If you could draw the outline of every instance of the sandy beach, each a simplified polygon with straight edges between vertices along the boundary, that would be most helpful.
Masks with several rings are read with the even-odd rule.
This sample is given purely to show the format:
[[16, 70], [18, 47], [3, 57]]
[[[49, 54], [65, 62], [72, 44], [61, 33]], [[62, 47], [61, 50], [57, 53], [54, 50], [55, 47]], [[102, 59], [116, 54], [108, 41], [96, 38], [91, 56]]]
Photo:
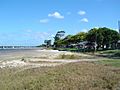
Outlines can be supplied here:
[[[45, 50], [37, 49], [33, 49], [31, 50], [4, 50], [0, 51], [0, 68], [4, 68], [8, 67], [6, 68], [21, 67], [32, 67], [30, 68], [39, 67], [50, 67], [63, 64], [75, 62], [84, 61], [93, 61], [97, 59], [93, 59], [95, 58], [89, 55], [81, 54], [80, 54], [69, 52], [64, 51], [52, 50], [47, 50], [43, 49]], [[84, 57], [85, 57], [85, 58], [73, 60], [74, 59], [67, 60], [69, 59], [61, 59], [57, 58], [61, 55], [78, 55]], [[91, 59], [87, 59], [86, 57], [93, 58]]]

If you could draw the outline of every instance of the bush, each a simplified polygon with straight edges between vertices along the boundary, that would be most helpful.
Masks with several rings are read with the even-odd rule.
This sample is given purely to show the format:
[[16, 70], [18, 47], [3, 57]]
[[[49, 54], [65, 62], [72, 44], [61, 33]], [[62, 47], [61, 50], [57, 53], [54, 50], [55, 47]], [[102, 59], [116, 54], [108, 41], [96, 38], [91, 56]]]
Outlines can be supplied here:
[[63, 54], [59, 56], [58, 59], [80, 59], [81, 57], [77, 55], [71, 54], [69, 54], [65, 55], [67, 54]]

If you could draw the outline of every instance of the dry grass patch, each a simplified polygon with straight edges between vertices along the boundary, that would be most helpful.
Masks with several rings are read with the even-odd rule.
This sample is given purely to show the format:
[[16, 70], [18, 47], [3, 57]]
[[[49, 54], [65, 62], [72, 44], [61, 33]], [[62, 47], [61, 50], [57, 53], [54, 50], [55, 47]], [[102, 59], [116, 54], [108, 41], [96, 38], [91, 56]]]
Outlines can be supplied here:
[[120, 70], [114, 71], [113, 68], [100, 65], [93, 63], [84, 62], [81, 62], [77, 63], [72, 63], [65, 65], [58, 66], [50, 68], [37, 68], [33, 69], [25, 70], [21, 72], [15, 73], [18, 70], [14, 69], [1, 69], [0, 72], [0, 90], [117, 90], [117, 88], [119, 88], [118, 90], [120, 89], [120, 88], [118, 85], [118, 84], [120, 80], [120, 72], [119, 74]]
[[58, 59], [74, 59], [72, 60], [77, 59], [92, 59], [93, 57], [88, 56], [90, 55], [85, 55], [81, 54], [83, 55], [76, 53], [78, 54], [74, 53], [72, 54], [61, 54], [57, 57], [55, 58]]
[[73, 54], [62, 54], [57, 57], [59, 59], [81, 59], [81, 56]]

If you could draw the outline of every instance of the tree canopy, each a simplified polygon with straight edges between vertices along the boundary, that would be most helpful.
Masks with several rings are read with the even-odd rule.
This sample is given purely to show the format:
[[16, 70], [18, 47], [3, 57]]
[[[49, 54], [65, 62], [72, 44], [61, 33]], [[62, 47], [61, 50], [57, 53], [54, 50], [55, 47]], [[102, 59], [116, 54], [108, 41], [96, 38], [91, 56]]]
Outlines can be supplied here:
[[116, 31], [112, 29], [104, 27], [100, 28], [94, 28], [90, 30], [86, 33], [84, 32], [80, 32], [74, 35], [68, 35], [64, 38], [60, 38], [63, 37], [65, 35], [65, 31], [58, 31], [54, 38], [55, 40], [54, 44], [58, 46], [64, 46], [72, 44], [77, 44], [83, 41], [94, 42], [97, 44], [97, 48], [98, 48], [102, 47], [104, 50], [104, 46], [106, 46], [106, 48], [113, 47], [111, 48], [116, 48], [116, 45], [118, 41], [120, 38], [120, 34]]
[[114, 47], [116, 47], [114, 45], [116, 44], [119, 39], [119, 33], [117, 31], [104, 27], [102, 28], [94, 28], [89, 31], [87, 35], [87, 40], [91, 42], [96, 42], [98, 47], [98, 49], [101, 45], [104, 50], [104, 46], [106, 46], [106, 48], [109, 48], [110, 45]]

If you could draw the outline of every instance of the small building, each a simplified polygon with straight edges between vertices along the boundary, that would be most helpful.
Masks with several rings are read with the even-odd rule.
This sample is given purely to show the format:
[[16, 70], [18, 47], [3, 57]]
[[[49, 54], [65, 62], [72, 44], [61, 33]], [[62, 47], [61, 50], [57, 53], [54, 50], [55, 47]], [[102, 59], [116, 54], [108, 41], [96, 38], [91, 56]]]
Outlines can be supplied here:
[[120, 49], [120, 40], [118, 40], [117, 44], [117, 48]]
[[94, 49], [95, 45], [96, 44], [91, 42], [85, 41], [83, 41], [77, 44], [78, 49], [79, 48], [84, 49]]
[[76, 48], [77, 44], [71, 44], [69, 45], [65, 46], [68, 48]]

